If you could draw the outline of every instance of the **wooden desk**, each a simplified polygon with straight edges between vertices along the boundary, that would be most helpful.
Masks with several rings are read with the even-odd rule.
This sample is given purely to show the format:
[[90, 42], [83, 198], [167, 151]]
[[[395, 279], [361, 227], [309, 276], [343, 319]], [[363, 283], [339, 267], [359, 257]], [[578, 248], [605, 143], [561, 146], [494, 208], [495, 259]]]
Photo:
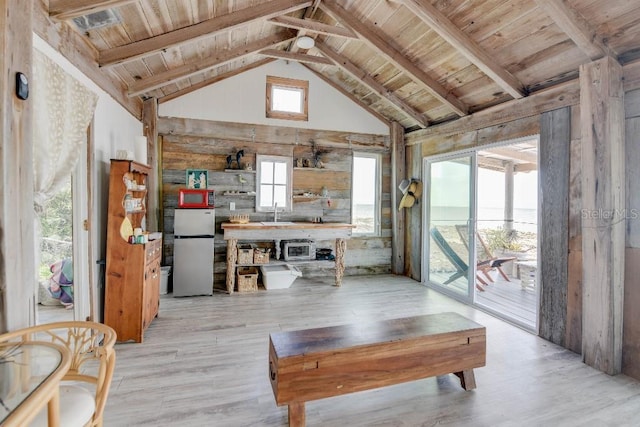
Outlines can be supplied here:
[[59, 427], [59, 383], [69, 368], [71, 360], [69, 351], [64, 347], [49, 342], [29, 341], [27, 342], [8, 342], [0, 343], [0, 400], [0, 423], [3, 427], [22, 426], [27, 425], [47, 404], [48, 410], [48, 426], [53, 427]]
[[486, 333], [484, 327], [456, 313], [436, 314], [331, 327], [274, 333], [270, 334], [269, 363], [269, 375], [277, 406], [288, 405], [290, 426], [305, 426], [305, 402], [439, 375], [453, 373], [459, 377], [463, 388], [468, 391], [476, 387], [473, 368], [484, 366], [486, 357]]
[[223, 223], [221, 226], [224, 231], [224, 238], [227, 242], [227, 266], [226, 287], [229, 294], [233, 293], [235, 285], [235, 268], [237, 260], [237, 240], [259, 241], [272, 240], [276, 242], [276, 248], [279, 252], [279, 241], [286, 239], [301, 239], [322, 240], [335, 239], [336, 254], [335, 265], [335, 286], [341, 286], [344, 270], [344, 257], [346, 250], [346, 239], [350, 237], [355, 226], [351, 224], [339, 223], [317, 223], [287, 222], [283, 221], [281, 225], [272, 223], [268, 225], [258, 223], [239, 224], [235, 223]]

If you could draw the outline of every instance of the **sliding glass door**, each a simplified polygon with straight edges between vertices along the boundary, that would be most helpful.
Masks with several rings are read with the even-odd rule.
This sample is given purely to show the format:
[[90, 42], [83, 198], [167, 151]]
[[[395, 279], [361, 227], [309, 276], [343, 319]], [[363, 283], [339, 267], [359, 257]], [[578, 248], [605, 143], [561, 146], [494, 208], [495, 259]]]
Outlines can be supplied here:
[[426, 277], [428, 284], [460, 299], [471, 301], [473, 293], [473, 273], [474, 245], [469, 245], [469, 236], [473, 235], [474, 189], [475, 160], [472, 154], [427, 160], [425, 167], [425, 182], [427, 186], [425, 211], [429, 238], [425, 240], [427, 258], [425, 263]]

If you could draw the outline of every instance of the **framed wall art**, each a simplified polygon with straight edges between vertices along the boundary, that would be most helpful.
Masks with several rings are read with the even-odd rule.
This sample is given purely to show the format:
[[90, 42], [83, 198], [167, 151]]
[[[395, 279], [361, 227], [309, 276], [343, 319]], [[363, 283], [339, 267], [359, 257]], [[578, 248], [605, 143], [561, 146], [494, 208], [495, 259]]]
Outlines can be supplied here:
[[207, 189], [208, 181], [208, 170], [190, 169], [186, 169], [186, 187], [190, 189]]

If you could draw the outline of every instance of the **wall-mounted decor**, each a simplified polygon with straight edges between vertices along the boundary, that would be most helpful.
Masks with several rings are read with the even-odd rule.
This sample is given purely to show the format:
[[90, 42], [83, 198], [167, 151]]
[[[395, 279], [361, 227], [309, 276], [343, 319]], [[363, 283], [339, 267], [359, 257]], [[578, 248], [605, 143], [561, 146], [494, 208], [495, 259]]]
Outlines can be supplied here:
[[[240, 161], [241, 159], [244, 155], [244, 149], [240, 150], [236, 153], [235, 158], [236, 165], [235, 169], [242, 169]], [[232, 155], [228, 155], [226, 159], [227, 162], [226, 169], [234, 169], [233, 166], [233, 162], [234, 160]]]
[[207, 189], [208, 181], [208, 170], [186, 169], [186, 187], [190, 189]]

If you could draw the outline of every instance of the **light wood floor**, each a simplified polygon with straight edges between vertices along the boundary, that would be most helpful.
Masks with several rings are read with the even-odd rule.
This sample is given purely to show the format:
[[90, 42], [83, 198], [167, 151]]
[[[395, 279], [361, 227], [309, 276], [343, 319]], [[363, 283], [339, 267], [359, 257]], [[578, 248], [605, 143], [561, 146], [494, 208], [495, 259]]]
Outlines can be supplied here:
[[341, 288], [331, 286], [333, 278], [318, 280], [298, 279], [289, 290], [264, 291], [254, 294], [216, 294], [212, 297], [175, 298], [162, 296], [160, 314], [147, 331], [143, 344], [118, 344], [116, 369], [105, 414], [105, 426], [287, 426], [287, 408], [275, 405], [268, 377], [268, 334], [272, 332], [450, 311], [457, 312], [487, 327], [487, 366], [476, 370], [477, 389], [466, 393], [453, 375], [434, 378], [307, 403], [307, 426], [636, 426], [640, 410], [640, 383], [624, 376], [610, 377], [583, 364], [579, 356], [480, 311], [456, 302], [404, 277], [390, 276], [346, 277]]

